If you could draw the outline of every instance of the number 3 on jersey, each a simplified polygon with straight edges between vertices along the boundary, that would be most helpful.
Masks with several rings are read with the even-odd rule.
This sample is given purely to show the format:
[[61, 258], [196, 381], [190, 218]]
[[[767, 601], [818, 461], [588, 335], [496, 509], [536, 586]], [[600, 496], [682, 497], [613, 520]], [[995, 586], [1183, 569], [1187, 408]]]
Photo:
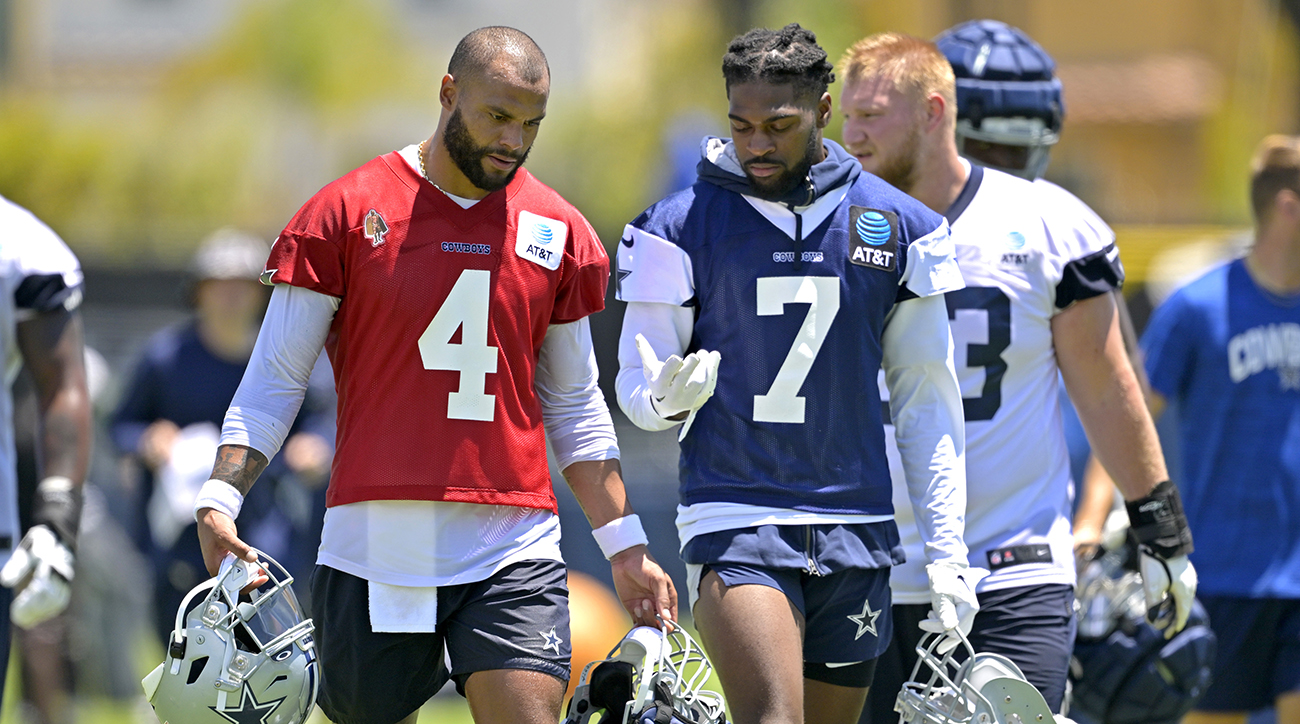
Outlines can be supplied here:
[[[995, 287], [966, 287], [945, 295], [952, 334], [959, 355], [964, 351], [965, 365], [957, 364], [967, 369], [983, 368], [984, 380], [980, 396], [962, 398], [966, 422], [992, 420], [1001, 405], [1001, 383], [1008, 366], [1001, 355], [1011, 343], [1011, 303], [1004, 291]], [[964, 394], [966, 389], [967, 372], [959, 372]]]
[[[494, 420], [495, 396], [486, 394], [486, 374], [497, 372], [498, 348], [487, 345], [490, 290], [490, 271], [469, 269], [463, 271], [445, 300], [417, 342], [424, 369], [460, 372], [458, 391], [449, 393], [447, 418], [452, 419], [490, 421]], [[461, 341], [458, 345], [450, 342], [458, 328], [462, 330]]]

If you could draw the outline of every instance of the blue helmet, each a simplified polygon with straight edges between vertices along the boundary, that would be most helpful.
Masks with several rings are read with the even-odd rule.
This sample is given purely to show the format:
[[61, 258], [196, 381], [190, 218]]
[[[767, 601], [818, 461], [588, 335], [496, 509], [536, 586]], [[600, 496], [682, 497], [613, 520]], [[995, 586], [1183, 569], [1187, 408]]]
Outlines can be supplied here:
[[974, 20], [956, 26], [940, 34], [934, 42], [952, 65], [956, 79], [957, 115], [956, 133], [959, 151], [969, 158], [969, 142], [977, 142], [1023, 148], [1023, 153], [1015, 154], [1015, 160], [1000, 164], [984, 163], [1031, 180], [1041, 175], [1046, 168], [1050, 147], [1058, 141], [1064, 115], [1061, 81], [1054, 76], [1055, 62], [1041, 47], [1019, 29], [995, 20]]
[[1069, 716], [1076, 721], [1100, 724], [1175, 724], [1195, 705], [1210, 683], [1217, 642], [1202, 605], [1195, 601], [1185, 628], [1169, 640], [1145, 620], [1146, 605], [1139, 574], [1122, 568], [1128, 551], [1122, 548], [1088, 564], [1080, 576], [1078, 594], [1079, 628], [1071, 663], [1072, 700]]

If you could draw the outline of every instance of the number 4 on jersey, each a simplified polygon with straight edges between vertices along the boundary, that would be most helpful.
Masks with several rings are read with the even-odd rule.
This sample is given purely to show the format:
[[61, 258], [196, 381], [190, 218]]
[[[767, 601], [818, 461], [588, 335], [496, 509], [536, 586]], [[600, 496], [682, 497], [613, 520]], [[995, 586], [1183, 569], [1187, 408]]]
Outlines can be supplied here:
[[[498, 348], [487, 345], [491, 273], [486, 270], [464, 270], [445, 300], [417, 342], [424, 369], [460, 372], [459, 391], [449, 393], [447, 418], [491, 422], [494, 418], [495, 396], [486, 394], [486, 374], [497, 372]], [[461, 342], [457, 344], [450, 342], [458, 328], [462, 330]]]

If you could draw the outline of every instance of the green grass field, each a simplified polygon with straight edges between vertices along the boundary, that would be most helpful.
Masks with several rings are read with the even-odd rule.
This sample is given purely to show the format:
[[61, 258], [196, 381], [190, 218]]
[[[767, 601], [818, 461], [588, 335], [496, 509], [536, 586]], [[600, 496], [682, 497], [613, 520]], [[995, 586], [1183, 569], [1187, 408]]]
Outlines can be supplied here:
[[[74, 701], [75, 713], [73, 721], [77, 724], [156, 724], [157, 720], [142, 695], [139, 699], [125, 702], [109, 699], [79, 698]], [[468, 706], [463, 698], [454, 694], [453, 686], [449, 684], [442, 693], [423, 707], [419, 718], [420, 724], [472, 724]], [[23, 724], [18, 697], [22, 685], [19, 665], [11, 665], [9, 669], [5, 687], [4, 705], [0, 712], [0, 724]], [[162, 648], [151, 640], [148, 645], [141, 646], [136, 666], [138, 675], [142, 677], [162, 660]], [[328, 724], [328, 720], [317, 709], [307, 724]], [[715, 674], [705, 686], [715, 691], [721, 690]], [[10, 662], [17, 662], [17, 652], [12, 652]]]

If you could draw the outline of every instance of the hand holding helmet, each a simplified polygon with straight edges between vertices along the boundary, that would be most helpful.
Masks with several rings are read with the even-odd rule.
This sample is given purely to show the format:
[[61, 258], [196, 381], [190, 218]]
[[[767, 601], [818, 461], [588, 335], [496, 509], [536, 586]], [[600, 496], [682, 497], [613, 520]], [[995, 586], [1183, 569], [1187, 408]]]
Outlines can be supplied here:
[[217, 576], [195, 587], [183, 598], [168, 644], [165, 660], [142, 681], [145, 694], [161, 721], [195, 723], [227, 724], [231, 721], [257, 720], [271, 724], [303, 724], [311, 714], [320, 680], [311, 619], [305, 619], [290, 586], [293, 578], [270, 556], [260, 555], [257, 564], [229, 557]]
[[1159, 484], [1144, 498], [1126, 503], [1132, 531], [1141, 553], [1140, 567], [1148, 609], [1147, 616], [1152, 625], [1163, 632], [1166, 639], [1171, 638], [1185, 626], [1195, 597], [1197, 578], [1195, 570], [1188, 558], [1193, 549], [1192, 538], [1177, 489], [1170, 480]]
[[939, 653], [947, 653], [956, 647], [960, 640], [957, 633], [963, 638], [970, 633], [979, 604], [975, 591], [976, 585], [989, 573], [982, 569], [969, 567], [964, 561], [946, 561], [927, 565], [926, 569], [930, 584], [932, 608], [928, 618], [919, 624], [920, 628], [928, 632], [948, 634], [948, 638], [939, 644]]
[[725, 703], [721, 695], [704, 688], [712, 673], [712, 666], [702, 648], [676, 622], [664, 619], [662, 629], [640, 626], [634, 627], [610, 653], [607, 659], [588, 664], [581, 673], [580, 682], [569, 705], [564, 724], [586, 724], [598, 713], [602, 723], [619, 724], [639, 724], [661, 722], [673, 724], [726, 724]]

